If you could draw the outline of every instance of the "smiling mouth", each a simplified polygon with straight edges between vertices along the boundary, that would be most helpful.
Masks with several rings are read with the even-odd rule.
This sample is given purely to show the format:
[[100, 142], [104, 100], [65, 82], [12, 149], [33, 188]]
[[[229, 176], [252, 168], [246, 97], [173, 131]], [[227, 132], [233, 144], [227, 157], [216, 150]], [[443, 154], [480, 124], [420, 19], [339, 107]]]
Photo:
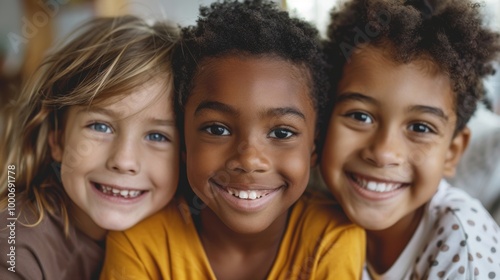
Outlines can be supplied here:
[[94, 182], [95, 187], [101, 192], [106, 195], [115, 197], [128, 198], [135, 198], [140, 196], [146, 192], [146, 191], [137, 190], [129, 189], [119, 189], [111, 186], [95, 183]]
[[391, 192], [401, 188], [409, 185], [410, 184], [391, 182], [387, 182], [375, 181], [364, 178], [359, 177], [352, 173], [348, 173], [349, 178], [355, 182], [362, 188], [373, 192], [384, 193]]
[[277, 188], [273, 189], [257, 190], [243, 190], [234, 188], [224, 187], [212, 180], [210, 181], [212, 181], [214, 185], [230, 194], [234, 197], [244, 200], [257, 200], [262, 198], [276, 191], [281, 189], [282, 187]]

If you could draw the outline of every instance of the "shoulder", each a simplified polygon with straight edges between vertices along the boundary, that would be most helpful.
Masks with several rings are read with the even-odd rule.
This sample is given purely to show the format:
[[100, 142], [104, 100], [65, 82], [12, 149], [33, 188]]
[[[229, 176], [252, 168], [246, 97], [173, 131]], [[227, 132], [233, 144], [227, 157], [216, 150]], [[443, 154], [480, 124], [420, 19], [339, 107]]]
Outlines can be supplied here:
[[331, 194], [323, 191], [308, 191], [301, 197], [293, 207], [291, 214], [291, 216], [308, 225], [315, 227], [334, 227], [357, 228], [347, 217], [339, 204], [335, 200]]
[[351, 222], [345, 214], [340, 206], [329, 193], [321, 192], [306, 192], [294, 206], [289, 219], [289, 225], [287, 231], [293, 231], [297, 234], [300, 234], [302, 238], [307, 238], [314, 241], [316, 246], [325, 246], [326, 249], [332, 246], [341, 247], [340, 242], [353, 249], [361, 248], [364, 252], [365, 234], [363, 229]]
[[175, 197], [168, 205], [156, 213], [140, 222], [128, 230], [121, 232], [110, 232], [108, 235], [108, 241], [113, 240], [136, 244], [155, 243], [153, 240], [158, 240], [165, 239], [167, 235], [176, 234], [182, 234], [184, 228], [188, 228], [192, 221], [189, 207], [185, 200], [181, 197]]
[[280, 248], [286, 251], [284, 259], [295, 261], [289, 266], [294, 275], [308, 278], [329, 279], [333, 277], [349, 279], [358, 279], [365, 259], [365, 233], [363, 229], [349, 221], [339, 205], [328, 193], [316, 192], [307, 192], [295, 204], [290, 214], [288, 226]]
[[427, 235], [427, 245], [419, 259], [421, 271], [427, 271], [427, 275], [432, 278], [436, 276], [453, 279], [470, 279], [476, 277], [486, 277], [492, 272], [498, 271], [500, 267], [500, 262], [497, 256], [499, 252], [500, 232], [498, 226], [481, 204], [481, 203], [460, 190], [447, 185], [441, 186], [435, 199], [431, 202], [429, 210], [429, 229]]
[[0, 242], [0, 251], [4, 253], [6, 249], [12, 252], [16, 257], [8, 256], [2, 254], [0, 258], [3, 266], [7, 260], [4, 260], [7, 256], [9, 260], [14, 259], [14, 263], [17, 275], [27, 275], [26, 279], [39, 279], [44, 278], [49, 279], [61, 277], [62, 274], [66, 277], [77, 276], [83, 279], [90, 279], [98, 270], [103, 257], [103, 249], [98, 246], [99, 245], [70, 226], [69, 236], [64, 233], [64, 224], [61, 217], [51, 215], [46, 213], [38, 225], [32, 225], [36, 220], [36, 214], [29, 210], [23, 210], [15, 221], [9, 220], [8, 228], [2, 227], [0, 234], [9, 236], [7, 244]]

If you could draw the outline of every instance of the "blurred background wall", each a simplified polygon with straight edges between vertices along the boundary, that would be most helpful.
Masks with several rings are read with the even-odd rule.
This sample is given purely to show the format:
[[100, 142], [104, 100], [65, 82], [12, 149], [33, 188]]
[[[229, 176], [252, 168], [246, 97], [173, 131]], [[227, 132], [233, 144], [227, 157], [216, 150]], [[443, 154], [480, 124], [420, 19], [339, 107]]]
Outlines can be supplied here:
[[[16, 91], [15, 87], [26, 77], [30, 75], [38, 65], [43, 56], [50, 47], [60, 42], [77, 26], [87, 19], [97, 16], [110, 16], [130, 13], [153, 19], [167, 19], [184, 26], [195, 23], [200, 5], [208, 5], [215, 0], [1, 0], [0, 5], [0, 107], [8, 101]], [[330, 9], [346, 0], [274, 0], [283, 8], [315, 24], [323, 35], [329, 21], [328, 17]], [[489, 24], [500, 31], [500, 0], [481, 0]], [[498, 76], [493, 78], [488, 82], [490, 96], [498, 113], [500, 110], [500, 80]]]

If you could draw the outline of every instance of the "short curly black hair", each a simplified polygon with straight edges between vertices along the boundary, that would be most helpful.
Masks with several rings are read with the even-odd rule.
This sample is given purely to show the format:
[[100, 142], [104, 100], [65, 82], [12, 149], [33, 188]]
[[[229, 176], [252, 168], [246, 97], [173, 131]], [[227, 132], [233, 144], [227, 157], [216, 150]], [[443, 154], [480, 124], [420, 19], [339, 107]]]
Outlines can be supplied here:
[[274, 2], [265, 0], [245, 1], [227, 1], [213, 3], [208, 7], [200, 7], [200, 16], [196, 25], [183, 28], [181, 32], [181, 40], [173, 55], [174, 84], [176, 91], [176, 107], [180, 108], [177, 113], [178, 119], [182, 119], [183, 108], [194, 86], [196, 76], [203, 61], [209, 58], [221, 57], [226, 55], [257, 56], [268, 56], [280, 58], [306, 70], [312, 100], [316, 110], [319, 111], [319, 107], [325, 104], [326, 95], [329, 90], [329, 81], [326, 70], [327, 64], [323, 52], [321, 39], [316, 28], [310, 24], [300, 19], [290, 17], [288, 12], [280, 10]]
[[[480, 10], [481, 5], [467, 0], [352, 0], [340, 8], [332, 10], [325, 45], [325, 51], [332, 68], [330, 75], [333, 90], [331, 97], [335, 96], [335, 90], [341, 78], [344, 66], [355, 49], [366, 44], [381, 47], [389, 47], [394, 61], [405, 63], [424, 58], [433, 62], [438, 69], [449, 76], [455, 95], [455, 109], [457, 116], [456, 132], [462, 130], [476, 109], [477, 101], [482, 99], [485, 93], [483, 78], [495, 72], [492, 63], [498, 56], [500, 49], [499, 34], [483, 26]], [[322, 115], [328, 119], [335, 101], [331, 98], [328, 108]]]

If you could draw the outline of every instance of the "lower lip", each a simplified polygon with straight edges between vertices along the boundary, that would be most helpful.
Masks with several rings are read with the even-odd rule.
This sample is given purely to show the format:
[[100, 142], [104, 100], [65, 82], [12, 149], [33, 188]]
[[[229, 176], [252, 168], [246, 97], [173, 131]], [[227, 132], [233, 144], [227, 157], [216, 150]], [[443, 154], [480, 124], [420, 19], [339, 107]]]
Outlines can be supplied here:
[[408, 187], [407, 186], [403, 186], [395, 190], [387, 192], [379, 192], [371, 191], [360, 186], [357, 182], [353, 180], [349, 174], [345, 174], [345, 175], [353, 188], [352, 188], [355, 192], [357, 194], [361, 197], [368, 200], [373, 201], [382, 201], [387, 200], [399, 195], [400, 193], [404, 191], [404, 189]]
[[98, 196], [106, 201], [111, 202], [115, 204], [133, 204], [138, 202], [144, 198], [148, 191], [147, 191], [136, 197], [132, 198], [126, 198], [119, 196], [114, 196], [105, 194], [101, 191], [98, 188], [95, 183], [91, 183], [91, 187], [93, 190]]
[[223, 199], [234, 209], [240, 212], [248, 213], [260, 211], [265, 208], [268, 203], [269, 203], [277, 196], [283, 191], [284, 187], [281, 187], [272, 191], [272, 192], [261, 198], [253, 200], [247, 199], [240, 199], [232, 195], [220, 186], [214, 182], [210, 181], [211, 186], [216, 190], [218, 194], [220, 194]]

